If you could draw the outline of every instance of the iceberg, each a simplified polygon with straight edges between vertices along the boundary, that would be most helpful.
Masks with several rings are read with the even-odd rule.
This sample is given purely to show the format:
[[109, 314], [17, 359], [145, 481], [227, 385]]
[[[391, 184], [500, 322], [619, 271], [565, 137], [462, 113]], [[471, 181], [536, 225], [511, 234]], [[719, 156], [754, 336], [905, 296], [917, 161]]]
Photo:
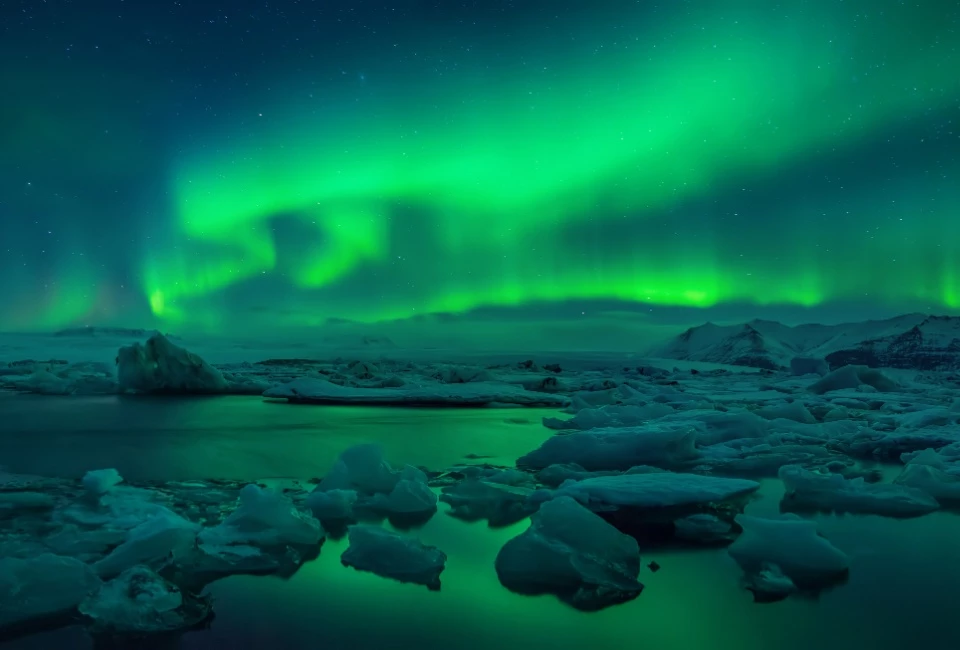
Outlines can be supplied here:
[[85, 490], [91, 494], [98, 497], [106, 493], [113, 487], [124, 480], [117, 471], [117, 469], [110, 469], [92, 470], [87, 472], [82, 479], [82, 484]]
[[519, 458], [517, 462], [518, 467], [540, 470], [551, 465], [573, 463], [589, 471], [612, 470], [626, 470], [633, 466], [646, 464], [668, 467], [688, 462], [699, 456], [694, 444], [702, 428], [693, 421], [676, 423], [653, 422], [643, 426], [592, 429], [563, 435], [555, 435], [547, 440], [537, 449]]
[[343, 386], [318, 378], [301, 377], [282, 385], [271, 388], [263, 393], [264, 397], [285, 399], [293, 403], [324, 404], [384, 404], [430, 406], [487, 406], [501, 404], [508, 404], [524, 406], [561, 407], [570, 402], [566, 396], [532, 391], [511, 384], [483, 382], [411, 385], [398, 388], [367, 388]]
[[101, 582], [90, 566], [75, 558], [63, 557], [47, 553], [27, 559], [9, 557], [0, 559], [0, 629], [21, 625], [72, 612], [88, 595], [100, 589]]
[[316, 519], [297, 510], [289, 499], [279, 492], [249, 484], [240, 491], [239, 506], [221, 524], [213, 528], [204, 529], [199, 536], [201, 542], [218, 546], [242, 545], [258, 547], [297, 546], [318, 546], [324, 537], [323, 530]]
[[[817, 533], [817, 524], [791, 515], [778, 519], [766, 519], [740, 514], [735, 520], [744, 531], [728, 548], [728, 552], [748, 576], [759, 575], [775, 564], [780, 573], [797, 586], [806, 589], [818, 589], [845, 579], [848, 573], [849, 561], [846, 555]], [[770, 583], [774, 575], [763, 578]]]
[[894, 517], [907, 517], [923, 515], [938, 509], [940, 504], [931, 496], [922, 490], [904, 485], [892, 484], [866, 483], [862, 477], [849, 480], [838, 474], [825, 475], [809, 471], [795, 465], [787, 465], [780, 469], [779, 475], [787, 490], [780, 506], [785, 509], [809, 510], [844, 513], [873, 514]]
[[102, 578], [113, 577], [139, 564], [160, 565], [183, 556], [195, 547], [200, 526], [184, 519], [171, 511], [165, 511], [157, 514], [131, 530], [123, 543], [117, 547], [108, 555], [93, 566], [97, 573]]
[[956, 505], [960, 500], [960, 463], [955, 462], [951, 463], [946, 462], [943, 456], [932, 449], [927, 449], [912, 455], [899, 476], [895, 479], [895, 483], [921, 490], [941, 502]]
[[628, 601], [638, 596], [644, 588], [639, 581], [640, 557], [637, 541], [619, 531], [599, 517], [568, 497], [559, 497], [542, 505], [525, 532], [507, 542], [496, 556], [495, 567], [501, 583], [510, 590], [526, 594], [552, 593], [576, 608], [589, 611]]
[[569, 482], [562, 484], [556, 494], [571, 497], [592, 509], [608, 509], [612, 507], [625, 507], [645, 509], [692, 506], [723, 501], [751, 493], [759, 489], [759, 483], [749, 480], [667, 472], [660, 473], [630, 474], [592, 478], [576, 482]]
[[329, 520], [351, 520], [354, 516], [353, 507], [357, 500], [358, 496], [356, 491], [336, 489], [325, 491], [315, 489], [306, 499], [306, 505], [313, 512], [314, 516], [322, 522]]
[[137, 343], [119, 348], [117, 359], [117, 373], [119, 386], [122, 391], [145, 393], [178, 393], [182, 394], [227, 393], [229, 386], [221, 372], [196, 355], [172, 343], [167, 337], [159, 333], [152, 336], [143, 344]]
[[411, 583], [427, 586], [431, 590], [440, 590], [440, 575], [445, 567], [446, 555], [436, 547], [425, 545], [415, 538], [388, 531], [376, 526], [359, 525], [350, 527], [348, 535], [349, 546], [340, 557], [343, 565], [402, 582]]
[[201, 622], [211, 614], [211, 599], [199, 598], [184, 593], [175, 585], [143, 566], [133, 566], [103, 586], [98, 592], [85, 599], [79, 606], [79, 611], [94, 621], [95, 631], [124, 634], [149, 634], [186, 629]]
[[832, 391], [847, 389], [857, 389], [862, 385], [866, 385], [880, 392], [892, 392], [899, 388], [897, 383], [879, 370], [862, 365], [846, 365], [824, 376], [809, 387], [810, 391], [816, 394], [822, 394]]

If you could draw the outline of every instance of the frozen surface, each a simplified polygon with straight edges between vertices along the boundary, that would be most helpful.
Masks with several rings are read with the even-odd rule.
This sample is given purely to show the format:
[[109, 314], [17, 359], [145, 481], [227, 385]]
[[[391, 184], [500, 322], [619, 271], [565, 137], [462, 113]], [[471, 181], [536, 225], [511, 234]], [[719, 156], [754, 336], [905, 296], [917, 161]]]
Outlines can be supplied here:
[[440, 575], [444, 570], [447, 557], [442, 551], [433, 546], [425, 545], [415, 538], [392, 532], [376, 526], [359, 525], [349, 528], [349, 548], [341, 555], [341, 562], [346, 566], [403, 582], [423, 585], [433, 590], [440, 590]]
[[495, 566], [501, 582], [510, 589], [522, 593], [553, 593], [578, 609], [595, 610], [631, 600], [639, 595], [643, 587], [638, 581], [640, 558], [637, 542], [570, 498], [561, 497], [543, 504], [533, 517], [529, 529], [506, 543], [497, 556]]

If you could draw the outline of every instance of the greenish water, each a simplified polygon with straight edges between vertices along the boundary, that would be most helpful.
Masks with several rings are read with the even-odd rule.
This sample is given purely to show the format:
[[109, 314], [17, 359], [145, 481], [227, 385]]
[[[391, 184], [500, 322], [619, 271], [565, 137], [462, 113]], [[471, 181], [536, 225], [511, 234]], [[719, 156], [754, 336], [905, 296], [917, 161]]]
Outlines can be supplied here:
[[281, 402], [268, 402], [256, 397], [171, 398], [99, 397], [67, 398], [0, 393], [0, 466], [12, 472], [77, 478], [90, 469], [113, 467], [129, 480], [179, 480], [203, 478], [254, 479], [272, 477], [308, 478], [325, 474], [341, 451], [358, 443], [377, 442], [383, 446], [391, 463], [419, 465], [438, 470], [463, 461], [466, 454], [490, 455], [481, 462], [510, 464], [552, 434], [540, 424], [542, 417], [557, 415], [553, 409], [415, 409], [409, 408], [296, 406]]
[[[644, 592], [635, 601], [590, 614], [577, 612], [550, 597], [521, 597], [501, 588], [492, 564], [500, 546], [527, 526], [526, 522], [498, 531], [449, 518], [442, 503], [440, 513], [417, 532], [424, 542], [440, 547], [449, 555], [440, 593], [397, 583], [341, 566], [338, 560], [347, 540], [327, 540], [319, 557], [289, 579], [233, 577], [211, 585], [216, 615], [209, 629], [162, 642], [161, 648], [395, 648], [488, 650], [492, 648], [650, 648], [658, 650], [845, 650], [849, 648], [954, 650], [959, 646], [955, 623], [955, 591], [960, 582], [960, 517], [945, 512], [903, 522], [875, 517], [819, 517], [822, 532], [853, 558], [849, 583], [812, 599], [794, 599], [758, 606], [738, 584], [739, 571], [723, 550], [688, 552], [643, 549], [644, 564], [655, 559], [662, 567], [658, 573], [643, 570]], [[167, 401], [54, 400], [35, 421], [31, 436], [49, 436], [65, 412], [85, 413], [88, 418], [71, 435], [96, 448], [126, 435], [134, 449], [153, 458], [143, 466], [129, 459], [127, 445], [86, 452], [106, 461], [114, 454], [118, 462], [98, 464], [141, 468], [146, 476], [162, 470], [197, 477], [205, 467], [224, 473], [247, 472], [263, 476], [295, 473], [284, 468], [318, 468], [321, 472], [341, 448], [362, 441], [382, 441], [393, 460], [438, 467], [455, 462], [467, 453], [492, 453], [495, 462], [508, 462], [550, 434], [537, 424], [512, 424], [506, 419], [525, 418], [536, 423], [544, 411], [301, 408], [262, 403], [249, 397], [207, 400]], [[72, 628], [21, 640], [4, 646], [18, 649], [90, 647], [81, 630]], [[768, 481], [748, 510], [760, 514], [776, 512], [781, 490], [778, 481]], [[124, 411], [112, 421], [125, 424], [102, 439], [95, 432], [100, 412]], [[0, 459], [14, 448], [8, 423], [0, 424]]]

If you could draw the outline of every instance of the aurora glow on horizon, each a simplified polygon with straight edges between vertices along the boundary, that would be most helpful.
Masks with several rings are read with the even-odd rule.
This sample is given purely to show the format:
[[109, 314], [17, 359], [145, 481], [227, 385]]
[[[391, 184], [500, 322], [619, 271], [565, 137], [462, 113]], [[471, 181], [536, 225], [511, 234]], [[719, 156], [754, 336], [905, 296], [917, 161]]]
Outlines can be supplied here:
[[[117, 26], [83, 23], [65, 42], [66, 56], [29, 57], [28, 39], [3, 41], [0, 52], [21, 52], [22, 70], [0, 73], [21, 99], [0, 110], [17, 135], [0, 155], [6, 201], [0, 207], [0, 271], [13, 280], [0, 291], [12, 308], [0, 313], [0, 328], [51, 328], [96, 321], [136, 320], [217, 331], [241, 322], [263, 326], [318, 324], [330, 318], [376, 320], [531, 303], [595, 300], [702, 308], [730, 303], [816, 306], [855, 300], [891, 309], [960, 309], [960, 9], [933, 1], [903, 4], [871, 1], [642, 3], [623, 2], [518, 3], [502, 1], [449, 9], [432, 2], [356, 3], [342, 10], [300, 6], [156, 9], [139, 7]], [[66, 85], [55, 92], [34, 80], [46, 76]]]

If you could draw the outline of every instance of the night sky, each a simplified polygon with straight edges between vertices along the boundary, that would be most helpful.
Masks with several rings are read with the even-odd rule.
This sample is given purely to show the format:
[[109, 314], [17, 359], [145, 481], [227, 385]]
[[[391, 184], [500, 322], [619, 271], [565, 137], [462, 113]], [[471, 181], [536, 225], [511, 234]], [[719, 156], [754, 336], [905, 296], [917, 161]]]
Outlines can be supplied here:
[[946, 313], [960, 309], [960, 3], [942, 0], [672, 1], [421, 0], [279, 1], [6, 0], [0, 11], [0, 329], [17, 330], [104, 324], [212, 331], [309, 326], [334, 318], [372, 321], [428, 314], [598, 305], [643, 311], [693, 308], [703, 314], [735, 304], [746, 319], [771, 305], [829, 311], [846, 303], [889, 312], [923, 309]]

